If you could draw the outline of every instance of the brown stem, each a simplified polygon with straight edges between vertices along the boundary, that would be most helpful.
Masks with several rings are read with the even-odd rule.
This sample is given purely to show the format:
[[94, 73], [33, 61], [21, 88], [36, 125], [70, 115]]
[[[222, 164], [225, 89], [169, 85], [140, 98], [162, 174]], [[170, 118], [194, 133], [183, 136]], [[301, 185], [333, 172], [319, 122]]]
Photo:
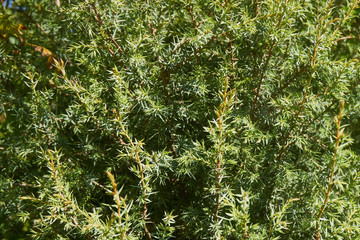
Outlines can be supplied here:
[[[252, 106], [252, 110], [250, 116], [253, 119], [255, 112], [256, 114], [257, 108], [257, 104], [263, 79], [266, 71], [267, 70], [270, 59], [272, 56], [272, 52], [274, 47], [276, 43], [276, 40], [274, 39], [271, 44], [270, 48], [268, 52], [268, 55], [266, 59], [265, 64], [262, 70], [259, 80], [258, 85], [256, 89], [256, 93], [254, 98]], [[278, 23], [277, 21], [276, 29], [280, 29], [283, 18], [285, 14], [285, 10], [278, 18]], [[267, 46], [266, 44], [265, 49]], [[286, 5], [286, 0], [285, 3]], [[265, 50], [264, 53], [265, 55]]]
[[229, 41], [230, 48], [231, 54], [231, 63], [232, 69], [235, 69], [235, 60], [236, 60], [234, 56], [233, 46], [232, 35], [231, 33], [228, 33]]
[[[110, 33], [106, 27], [105, 30], [107, 36], [106, 37], [101, 29], [103, 25], [104, 27], [104, 23], [101, 17], [101, 15], [98, 11], [95, 5], [95, 3], [89, 3], [88, 0], [85, 0], [85, 1], [93, 10], [95, 14], [94, 18], [95, 20], [98, 24], [98, 28], [102, 37], [106, 43], [106, 40], [110, 40], [111, 43], [116, 47], [119, 52], [124, 53], [122, 49], [117, 42]], [[125, 68], [127, 68], [124, 62], [122, 61], [117, 57], [115, 52], [106, 44], [107, 45], [106, 47], [107, 49], [113, 57], [116, 60]]]
[[248, 236], [247, 229], [246, 221], [244, 219], [244, 240], [246, 240]]
[[222, 3], [217, 0], [216, 1], [221, 7], [225, 8], [225, 7]]
[[[218, 218], [220, 203], [220, 198], [221, 176], [222, 178], [221, 168], [223, 156], [223, 151], [222, 146], [223, 148], [224, 132], [223, 126], [224, 122], [224, 117], [229, 107], [229, 104], [232, 98], [235, 91], [235, 89], [234, 89], [230, 92], [228, 92], [228, 77], [226, 77], [224, 87], [224, 92], [221, 94], [223, 98], [218, 110], [216, 112], [218, 119], [217, 118], [218, 124], [218, 132], [219, 130], [218, 139], [218, 145], [219, 143], [217, 154], [216, 166], [215, 187], [216, 187], [215, 194], [215, 203], [214, 218], [215, 224], [218, 220]], [[214, 239], [216, 239], [216, 236], [214, 236]]]
[[[102, 26], [105, 26], [103, 21], [101, 15], [98, 11], [95, 5], [95, 3], [88, 3], [88, 1], [86, 0], [86, 2], [90, 5], [94, 12], [96, 16], [95, 19], [97, 22], [99, 26], [100, 32]], [[105, 31], [107, 35], [110, 40], [116, 47], [122, 54], [124, 52], [117, 42], [113, 37], [107, 28], [105, 27]]]
[[221, 177], [221, 172], [222, 154], [223, 156], [222, 148], [223, 128], [222, 129], [223, 123], [223, 117], [226, 107], [227, 99], [227, 79], [226, 79], [223, 97], [223, 100], [219, 107], [219, 110], [217, 111], [218, 119], [219, 136], [218, 137], [219, 141], [219, 145], [217, 154], [216, 173], [216, 182], [215, 203], [215, 213], [214, 220], [216, 223], [218, 218], [219, 202], [219, 196]]
[[349, 39], [354, 39], [356, 38], [350, 35], [348, 36], [342, 37], [335, 40], [335, 42], [336, 42]]
[[253, 102], [252, 106], [253, 106], [250, 117], [253, 118], [254, 115], [257, 110], [257, 106], [258, 98], [260, 93], [260, 89], [262, 84], [263, 78], [268, 65], [270, 59], [272, 55], [272, 51], [274, 46], [276, 42], [275, 40], [274, 40], [271, 45], [269, 50], [268, 55], [266, 60], [265, 65], [261, 73], [260, 77], [256, 91], [256, 93]]
[[[336, 28], [332, 34], [332, 36], [334, 36], [343, 24], [348, 20], [352, 13], [358, 6], [359, 0], [356, 0], [354, 3], [354, 4], [350, 10], [340, 23], [338, 27]], [[342, 1], [340, 1], [339, 6], [341, 2]], [[342, 40], [341, 38], [340, 40]], [[338, 41], [337, 39], [336, 41]]]
[[53, 36], [52, 36], [43, 29], [39, 23], [34, 20], [31, 16], [32, 15], [27, 14], [23, 9], [22, 11], [22, 7], [21, 7], [15, 2], [14, 1], [14, 5], [18, 7], [22, 14], [27, 18], [39, 28], [39, 30], [53, 42], [55, 42]]
[[236, 60], [239, 60], [235, 58], [234, 51], [232, 35], [230, 32], [227, 34], [229, 38], [230, 51], [231, 55], [231, 66], [233, 71], [234, 72], [230, 74], [231, 75], [230, 82], [230, 88], [234, 88], [235, 86], [235, 82], [234, 77], [233, 73], [234, 73], [235, 73], [236, 68], [235, 63]]
[[343, 110], [344, 105], [344, 101], [342, 101], [340, 105], [340, 108], [339, 113], [336, 119], [336, 124], [337, 130], [335, 146], [334, 153], [332, 160], [331, 169], [330, 171], [329, 182], [327, 189], [325, 193], [325, 198], [322, 206], [319, 211], [317, 216], [316, 231], [316, 239], [319, 240], [320, 238], [319, 225], [320, 219], [328, 202], [329, 196], [331, 192], [332, 187], [334, 183], [333, 178], [334, 180], [334, 176], [336, 164], [336, 157], [337, 159], [339, 145], [340, 139], [343, 135], [341, 127], [341, 120], [343, 116], [342, 110]]
[[121, 217], [120, 219], [121, 213], [121, 205], [120, 200], [117, 189], [117, 185], [115, 181], [115, 177], [114, 176], [111, 172], [107, 171], [106, 173], [112, 184], [112, 188], [113, 188], [112, 194], [116, 203], [117, 206], [118, 216], [120, 220], [120, 224], [121, 222]]
[[190, 14], [191, 18], [194, 31], [195, 36], [196, 36], [198, 31], [197, 28], [197, 24], [194, 17], [193, 10], [193, 6], [191, 5], [192, 6], [187, 8], [187, 9]]
[[146, 184], [145, 180], [143, 167], [141, 161], [138, 150], [131, 138], [128, 134], [124, 126], [118, 113], [114, 108], [113, 111], [115, 114], [117, 122], [118, 121], [123, 133], [127, 139], [131, 146], [135, 154], [135, 156], [133, 156], [134, 159], [137, 163], [139, 168], [140, 178], [142, 189], [142, 196], [144, 199], [142, 215], [143, 221], [145, 222], [144, 229], [146, 234], [149, 239], [153, 239], [152, 238], [147, 226], [147, 222], [146, 218], [148, 209], [147, 210], [146, 196], [147, 198], [146, 188]]
[[177, 47], [165, 58], [169, 58], [171, 56], [179, 49], [185, 44], [191, 40], [189, 39], [184, 40], [178, 47]]
[[305, 66], [301, 68], [296, 71], [294, 75], [281, 86], [276, 92], [272, 94], [270, 98], [274, 98], [278, 95], [282, 93], [284, 89], [288, 87], [300, 74], [304, 72], [307, 68]]
[[[301, 135], [306, 131], [304, 130], [308, 129], [311, 124], [315, 122], [321, 117], [323, 117], [325, 113], [329, 111], [334, 104], [339, 100], [335, 99], [334, 99], [329, 106], [328, 106], [319, 114], [314, 118], [310, 120], [307, 124], [303, 124], [302, 131], [301, 129], [300, 135]], [[281, 151], [280, 152], [280, 156], [279, 154], [278, 159], [279, 161], [287, 148], [295, 143], [295, 141], [293, 141], [285, 145], [282, 145]], [[354, 91], [355, 87], [360, 84], [360, 79], [359, 79], [352, 84], [350, 88], [351, 91]], [[321, 95], [325, 94], [329, 87], [327, 88], [325, 88], [321, 94], [316, 95], [316, 97], [320, 97]], [[350, 62], [345, 66], [344, 71], [348, 65], [354, 61], [350, 61]], [[344, 95], [347, 95], [351, 92], [345, 92]], [[295, 126], [294, 126], [290, 129], [290, 133], [294, 128]], [[288, 134], [286, 138], [290, 137], [289, 136]]]
[[256, 17], [258, 14], [258, 0], [255, 0], [254, 5], [254, 16]]
[[[103, 226], [97, 223], [90, 217], [88, 213], [83, 210], [79, 208], [79, 206], [72, 201], [72, 199], [67, 198], [62, 192], [63, 186], [59, 180], [58, 181], [57, 168], [55, 167], [54, 160], [54, 156], [50, 149], [48, 149], [47, 153], [50, 159], [50, 167], [53, 174], [53, 178], [56, 186], [57, 188], [57, 194], [53, 194], [53, 196], [60, 198], [65, 206], [71, 205], [71, 207], [79, 212], [82, 216], [86, 217], [88, 221], [94, 224], [98, 228], [102, 230], [103, 230]], [[80, 228], [80, 227], [77, 223], [75, 227]]]
[[[322, 28], [323, 22], [326, 15], [327, 16], [328, 16], [330, 7], [333, 1], [331, 1], [328, 6], [327, 9], [326, 14], [321, 18], [318, 29], [318, 34], [317, 34], [315, 46], [310, 60], [311, 70], [310, 74], [301, 103], [300, 102], [299, 108], [294, 118], [293, 123], [289, 130], [283, 138], [282, 136], [282, 142], [281, 147], [277, 160], [280, 161], [288, 145], [287, 141], [291, 134], [292, 130], [296, 127], [298, 119], [304, 108], [304, 106], [307, 100], [307, 96], [309, 91], [316, 65], [316, 58], [320, 41], [322, 34], [323, 29]], [[319, 15], [319, 10], [318, 13]]]

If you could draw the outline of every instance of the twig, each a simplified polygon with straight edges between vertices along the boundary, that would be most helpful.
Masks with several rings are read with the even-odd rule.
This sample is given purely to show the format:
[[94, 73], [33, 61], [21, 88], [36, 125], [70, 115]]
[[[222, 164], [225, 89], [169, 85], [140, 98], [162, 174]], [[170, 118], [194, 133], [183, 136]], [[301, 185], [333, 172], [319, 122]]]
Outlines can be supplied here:
[[[106, 38], [101, 29], [105, 25], [101, 17], [101, 15], [98, 11], [95, 5], [95, 3], [89, 3], [88, 0], [85, 0], [85, 1], [93, 10], [95, 14], [94, 19], [95, 17], [95, 21], [98, 23], [98, 27], [101, 35], [105, 40]], [[124, 53], [124, 52], [120, 46], [114, 38], [106, 27], [105, 28], [105, 32], [107, 36], [107, 37], [110, 41], [117, 49], [119, 52]], [[117, 57], [115, 52], [108, 46], [106, 46], [111, 55], [125, 68], [127, 69], [128, 68], [122, 60], [121, 60]]]
[[[97, 9], [95, 5], [95, 3], [90, 3], [86, 0], [86, 3], [90, 5], [92, 8], [96, 16], [95, 20], [96, 20], [99, 26], [100, 31], [101, 29], [102, 28], [100, 27], [105, 26], [103, 21], [100, 14]], [[122, 54], [124, 52], [117, 42], [110, 33], [106, 27], [105, 27], [105, 31], [108, 37], [111, 41]]]
[[23, 10], [22, 9], [15, 1], [14, 4], [18, 7], [22, 14], [23, 14], [32, 22], [40, 29], [40, 31], [52, 41], [56, 43], [56, 41], [55, 41], [53, 36], [52, 36], [44, 30], [38, 22], [37, 22], [29, 15]]
[[340, 106], [339, 113], [336, 119], [336, 124], [337, 130], [335, 146], [334, 153], [332, 160], [331, 169], [330, 171], [329, 182], [326, 193], [325, 194], [325, 198], [321, 208], [320, 209], [317, 216], [316, 231], [316, 240], [319, 240], [320, 238], [319, 225], [320, 219], [328, 202], [329, 196], [331, 192], [332, 187], [334, 183], [333, 178], [334, 180], [334, 176], [336, 164], [336, 160], [337, 158], [340, 139], [343, 135], [343, 129], [341, 129], [341, 120], [344, 116], [342, 112], [344, 106], [344, 102], [343, 100], [340, 104]]
[[[320, 22], [318, 28], [318, 34], [317, 34], [315, 46], [311, 57], [310, 60], [311, 69], [310, 74], [301, 103], [299, 104], [299, 108], [295, 116], [294, 117], [293, 123], [288, 132], [282, 137], [282, 141], [281, 148], [279, 154], [276, 161], [280, 161], [286, 149], [286, 148], [290, 145], [286, 143], [291, 135], [292, 130], [296, 127], [298, 119], [304, 108], [304, 106], [307, 100], [307, 97], [313, 77], [314, 71], [315, 73], [316, 62], [316, 58], [318, 51], [318, 49], [322, 35], [322, 28], [325, 16], [327, 16], [330, 14], [330, 6], [332, 5], [333, 1], [331, 1], [327, 7], [327, 10], [324, 17], [321, 17]], [[319, 10], [318, 13], [319, 15]]]
[[180, 48], [185, 44], [191, 40], [189, 39], [184, 40], [179, 46], [178, 46], [169, 54], [168, 55], [166, 58], [169, 58], [171, 56]]
[[251, 114], [250, 116], [252, 119], [254, 115], [257, 110], [257, 106], [258, 98], [260, 93], [260, 89], [262, 84], [263, 78], [268, 65], [270, 59], [272, 55], [272, 51], [274, 46], [276, 42], [274, 39], [270, 47], [267, 58], [265, 64], [265, 65], [261, 73], [257, 88], [256, 89], [256, 93], [253, 101]]
[[[265, 64], [262, 70], [259, 80], [258, 85], [256, 89], [256, 94], [255, 94], [252, 106], [252, 110], [250, 114], [250, 118], [254, 119], [254, 114], [256, 113], [257, 109], [257, 104], [260, 92], [260, 91], [264, 77], [264, 75], [268, 67], [269, 62], [272, 56], [272, 52], [274, 47], [276, 43], [276, 39], [274, 39], [271, 44], [270, 48], [268, 52], [268, 55], [266, 59]], [[279, 29], [280, 29], [281, 23], [285, 14], [285, 11], [279, 16], [278, 21], [276, 28]]]
[[258, 14], [258, 0], [255, 0], [254, 5], [254, 12], [255, 18]]
[[[215, 200], [214, 221], [216, 222], [218, 221], [218, 217], [220, 204], [220, 189], [222, 174], [221, 172], [222, 168], [222, 162], [224, 153], [222, 147], [223, 147], [224, 133], [224, 127], [223, 129], [224, 121], [224, 117], [228, 109], [234, 93], [236, 89], [232, 89], [229, 93], [228, 88], [228, 77], [226, 77], [224, 87], [224, 91], [225, 92], [221, 93], [222, 99], [223, 98], [218, 110], [216, 112], [217, 116], [218, 128], [219, 133], [218, 134], [218, 145], [219, 143], [216, 159], [217, 157], [216, 164], [216, 171], [215, 182], [216, 180], [215, 187], [216, 187], [215, 194]], [[216, 239], [216, 236], [214, 236], [214, 239]]]
[[348, 36], [339, 38], [334, 41], [337, 42], [343, 40], [352, 39], [356, 38], [350, 35]]
[[142, 189], [142, 193], [144, 200], [142, 214], [143, 221], [145, 222], [144, 227], [145, 232], [148, 238], [152, 240], [152, 238], [147, 226], [147, 222], [146, 218], [148, 209], [147, 210], [146, 196], [147, 198], [146, 188], [146, 184], [145, 180], [143, 167], [141, 161], [138, 150], [131, 138], [128, 134], [124, 126], [118, 113], [114, 108], [113, 111], [119, 124], [121, 128], [123, 133], [128, 140], [135, 154], [135, 156], [133, 156], [134, 159], [137, 163], [139, 168], [140, 178]]

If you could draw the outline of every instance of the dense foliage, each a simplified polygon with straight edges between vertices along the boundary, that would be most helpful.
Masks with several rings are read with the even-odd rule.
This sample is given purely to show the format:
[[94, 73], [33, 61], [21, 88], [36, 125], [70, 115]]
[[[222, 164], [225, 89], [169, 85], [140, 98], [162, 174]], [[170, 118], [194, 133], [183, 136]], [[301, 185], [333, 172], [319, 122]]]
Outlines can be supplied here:
[[360, 235], [360, 130], [360, 101], [359, 72], [360, 20], [357, 0], [298, 1], [290, 0], [198, 0], [137, 1], [133, 0], [55, 0], [2, 0], [0, 25], [0, 239], [333, 239], [358, 239]]

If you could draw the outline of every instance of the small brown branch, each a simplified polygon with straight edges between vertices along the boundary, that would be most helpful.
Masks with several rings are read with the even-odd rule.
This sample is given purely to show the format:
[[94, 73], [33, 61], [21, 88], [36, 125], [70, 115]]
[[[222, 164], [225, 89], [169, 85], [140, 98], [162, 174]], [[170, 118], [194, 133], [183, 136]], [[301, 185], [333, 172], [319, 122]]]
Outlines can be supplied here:
[[219, 107], [219, 109], [216, 113], [218, 117], [218, 121], [219, 135], [218, 137], [219, 141], [218, 140], [219, 144], [217, 155], [216, 172], [216, 182], [215, 203], [215, 212], [214, 221], [216, 222], [218, 218], [219, 202], [220, 180], [221, 182], [221, 167], [223, 155], [222, 147], [223, 129], [223, 116], [226, 110], [227, 106], [226, 104], [228, 103], [227, 97], [228, 91], [227, 93], [228, 78], [226, 78], [225, 82], [223, 97], [222, 102]]
[[19, 5], [18, 6], [16, 2], [14, 2], [14, 5], [18, 7], [19, 7], [20, 12], [33, 23], [37, 26], [40, 31], [53, 42], [55, 42], [54, 39], [54, 37], [52, 36], [44, 30], [40, 24], [33, 19], [31, 15], [27, 14], [26, 11], [22, 10], [22, 9]]
[[[104, 133], [106, 132], [104, 128], [101, 125], [98, 119], [94, 116], [92, 112], [90, 112], [88, 107], [83, 99], [80, 95], [80, 93], [78, 89], [80, 89], [84, 90], [89, 94], [80, 84], [75, 81], [71, 81], [67, 78], [65, 70], [65, 66], [62, 64], [57, 64], [57, 66], [62, 74], [61, 78], [63, 78], [65, 82], [69, 84], [70, 89], [74, 91], [81, 104], [90, 116], [94, 123], [96, 128], [101, 132]], [[122, 138], [116, 134], [110, 134], [109, 137], [124, 146], [126, 145]], [[103, 100], [95, 99], [99, 104], [100, 106], [104, 106]], [[104, 107], [103, 108], [104, 111], [108, 112], [106, 108]], [[118, 74], [117, 71], [116, 74]]]
[[[323, 143], [318, 139], [316, 139], [309, 135], [302, 135], [309, 139], [316, 142], [317, 143], [322, 147], [325, 149], [328, 149], [328, 146]], [[296, 141], [292, 142], [295, 143], [295, 142]]]
[[191, 40], [189, 39], [184, 40], [181, 44], [180, 42], [180, 45], [175, 48], [166, 58], [169, 58], [171, 56], [179, 49], [185, 44]]
[[[95, 5], [95, 3], [90, 3], [86, 0], [86, 3], [90, 5], [94, 12], [96, 16], [95, 19], [97, 22], [99, 26], [99, 30], [101, 31], [101, 27], [105, 25], [102, 19], [101, 15], [98, 11]], [[113, 37], [106, 27], [105, 26], [105, 31], [107, 35], [110, 40], [116, 47], [122, 54], [124, 52], [117, 42]]]
[[[257, 110], [257, 104], [263, 79], [266, 71], [267, 70], [270, 59], [272, 56], [272, 52], [276, 42], [275, 38], [272, 42], [268, 52], [268, 55], [266, 59], [265, 64], [262, 70], [259, 80], [258, 85], [256, 89], [256, 93], [254, 98], [252, 106], [252, 110], [250, 116], [253, 120], [255, 114]], [[279, 15], [278, 20], [276, 27], [278, 29], [280, 29], [283, 18], [285, 14], [285, 10], [283, 13]], [[264, 54], [261, 59], [262, 60], [264, 56]], [[267, 44], [265, 47], [266, 50], [267, 46]], [[265, 50], [264, 53], [265, 55]]]
[[319, 240], [320, 238], [319, 225], [320, 219], [323, 213], [328, 202], [329, 196], [331, 192], [332, 187], [334, 183], [333, 178], [334, 180], [335, 169], [336, 165], [336, 161], [338, 153], [339, 143], [343, 135], [343, 131], [341, 128], [341, 120], [344, 116], [342, 112], [344, 105], [344, 101], [342, 101], [340, 105], [339, 113], [336, 119], [336, 126], [337, 130], [335, 146], [334, 153], [332, 160], [331, 168], [330, 170], [329, 183], [327, 189], [325, 193], [325, 198], [321, 208], [320, 209], [317, 216], [316, 231], [316, 240]]
[[[291, 127], [286, 135], [282, 138], [283, 140], [282, 146], [279, 154], [277, 160], [280, 161], [286, 149], [292, 143], [287, 144], [287, 141], [290, 136], [292, 131], [295, 127], [298, 119], [300, 115], [304, 108], [305, 103], [307, 100], [308, 91], [309, 91], [312, 79], [312, 76], [315, 70], [315, 61], [317, 52], [318, 44], [319, 46], [320, 33], [320, 29], [319, 32], [317, 39], [316, 46], [315, 46], [313, 55], [311, 59], [311, 64], [312, 68], [309, 79], [307, 83], [306, 89], [301, 104], [300, 102], [300, 107], [296, 114], [294, 118], [294, 123]], [[334, 100], [333, 103], [327, 107], [324, 112], [328, 111], [333, 104], [335, 104]], [[322, 94], [324, 94], [327, 90], [327, 88], [325, 88]], [[312, 121], [308, 124], [310, 124], [314, 121]], [[317, 116], [320, 117], [320, 115]]]
[[271, 45], [269, 50], [268, 55], [266, 60], [265, 65], [262, 71], [259, 79], [257, 88], [256, 89], [256, 93], [253, 101], [251, 114], [250, 116], [252, 119], [254, 115], [257, 110], [257, 104], [260, 92], [261, 87], [265, 72], [266, 72], [268, 65], [269, 62], [272, 55], [272, 51], [274, 46], [276, 42], [275, 40], [274, 40]]
[[230, 83], [230, 87], [233, 88], [235, 87], [234, 78], [233, 74], [234, 73], [236, 68], [235, 65], [235, 61], [237, 60], [239, 60], [234, 57], [234, 51], [232, 35], [230, 32], [227, 34], [229, 38], [229, 43], [231, 58], [231, 65], [233, 72], [231, 75]]
[[[297, 121], [300, 115], [304, 108], [304, 106], [307, 100], [307, 97], [315, 70], [316, 64], [316, 59], [318, 47], [320, 43], [322, 28], [323, 23], [324, 19], [324, 15], [320, 21], [320, 23], [318, 29], [318, 34], [317, 34], [315, 46], [311, 57], [310, 60], [311, 69], [309, 79], [308, 79], [304, 94], [298, 110], [295, 116], [294, 117], [293, 123], [286, 135], [282, 137], [282, 142], [281, 147], [277, 160], [280, 161], [286, 149], [289, 145], [288, 143], [287, 143], [292, 131], [296, 126]], [[328, 6], [328, 8], [326, 14], [327, 16], [329, 13], [329, 9], [333, 1], [331, 1]]]
[[[107, 37], [105, 36], [104, 35], [103, 31], [101, 30], [102, 26], [105, 26], [103, 21], [101, 17], [101, 15], [98, 11], [95, 5], [95, 3], [89, 3], [88, 0], [85, 0], [85, 1], [93, 10], [95, 14], [94, 19], [95, 17], [95, 21], [98, 23], [98, 27], [101, 35], [104, 39], [105, 40], [109, 39], [111, 43], [116, 47], [119, 52], [124, 53], [124, 52], [120, 46], [117, 42], [113, 37], [106, 27], [105, 27], [105, 31], [107, 35]], [[115, 52], [108, 46], [106, 46], [107, 49], [116, 61], [118, 61], [123, 67], [127, 69], [127, 68], [124, 62], [117, 57]]]
[[115, 182], [115, 178], [113, 174], [111, 172], [107, 171], [106, 173], [112, 184], [112, 188], [113, 188], [112, 194], [117, 206], [117, 210], [119, 221], [119, 225], [121, 225], [121, 203], [118, 191], [117, 190], [117, 183]]
[[348, 36], [339, 38], [334, 41], [336, 42], [349, 39], [355, 39], [355, 37], [354, 37], [350, 35]]
[[132, 156], [137, 163], [139, 168], [140, 178], [142, 190], [142, 196], [144, 199], [142, 214], [143, 221], [145, 222], [144, 227], [145, 232], [148, 238], [152, 240], [152, 238], [147, 226], [147, 220], [146, 220], [148, 208], [147, 207], [146, 199], [147, 195], [146, 188], [146, 184], [145, 180], [143, 167], [141, 161], [138, 150], [137, 145], [135, 145], [131, 138], [128, 134], [124, 126], [118, 113], [114, 108], [113, 111], [116, 117], [116, 119], [119, 124], [121, 128], [123, 133], [127, 139], [131, 146], [136, 156]]
[[194, 30], [195, 36], [196, 36], [198, 31], [197, 29], [197, 25], [194, 17], [193, 10], [193, 6], [189, 7], [187, 9], [190, 14], [192, 23]]
[[[303, 127], [300, 133], [301, 136], [305, 131], [307, 129], [308, 129], [311, 124], [317, 121], [318, 121], [319, 118], [323, 117], [325, 113], [329, 111], [334, 104], [339, 100], [335, 99], [334, 99], [329, 106], [328, 106], [319, 114], [314, 118], [310, 120], [307, 124], [303, 125]], [[278, 160], [282, 159], [281, 158], [281, 156], [288, 147], [295, 143], [295, 141], [293, 141], [290, 143], [282, 146]], [[354, 92], [355, 87], [359, 85], [360, 83], [360, 79], [359, 79], [353, 83], [350, 88], [352, 92], [353, 90]], [[319, 97], [325, 94], [328, 89], [329, 88], [325, 88], [321, 94], [316, 95], [316, 97]], [[352, 60], [345, 66], [343, 71], [342, 72], [347, 68], [349, 64], [356, 61], [357, 60]], [[345, 92], [344, 95], [347, 95], [351, 92]], [[286, 140], [290, 135], [289, 133], [286, 137]], [[290, 131], [291, 132], [294, 128], [291, 128]]]
[[[293, 141], [287, 144], [287, 141], [292, 131], [295, 127], [295, 125], [292, 125], [292, 126], [285, 137], [282, 137], [282, 141], [283, 143], [279, 154], [277, 160], [281, 160], [282, 156], [287, 148], [295, 143], [295, 141]], [[333, 105], [337, 102], [337, 99], [334, 99], [331, 104], [324, 109], [324, 111], [319, 114], [305, 125], [303, 127], [300, 133], [301, 136], [305, 131], [312, 123], [316, 122], [319, 118], [324, 116], [324, 114], [330, 110]], [[359, 86], [360, 80], [358, 80], [351, 85], [351, 90], [353, 91], [358, 84]], [[325, 88], [321, 95], [318, 94], [316, 97], [323, 95], [327, 90], [327, 88]], [[297, 120], [300, 113], [300, 112], [299, 112], [293, 117]], [[348, 92], [343, 93], [348, 96], [349, 92]], [[346, 66], [348, 66], [349, 62]]]
[[335, 35], [342, 25], [348, 20], [352, 13], [358, 6], [359, 0], [355, 0], [355, 1], [352, 7], [348, 13], [343, 19], [340, 23], [338, 27], [336, 28], [332, 34], [332, 36]]
[[254, 5], [254, 16], [256, 17], [258, 14], [258, 0], [255, 0]]
[[[59, 186], [59, 183], [57, 177], [55, 166], [54, 167], [53, 155], [50, 150], [48, 150], [48, 154], [50, 158], [51, 169], [53, 174], [53, 176], [56, 186]], [[59, 193], [61, 194], [61, 192], [59, 189]]]
[[300, 74], [304, 72], [307, 68], [305, 66], [301, 68], [296, 71], [294, 75], [279, 88], [280, 89], [276, 91], [276, 92], [272, 94], [270, 98], [273, 98], [282, 93], [284, 89], [288, 87]]
[[337, 100], [333, 100], [331, 104], [324, 109], [325, 110], [321, 112], [318, 116], [314, 118], [310, 121], [308, 123], [303, 129], [305, 130], [306, 129], [313, 123], [317, 121], [318, 121], [319, 118], [323, 117], [325, 113], [329, 111], [333, 105], [337, 102]]
[[[232, 89], [229, 93], [228, 88], [228, 77], [226, 77], [225, 80], [223, 93], [221, 93], [222, 101], [217, 111], [216, 111], [218, 126], [218, 132], [217, 141], [218, 147], [216, 159], [216, 171], [215, 182], [216, 180], [215, 187], [215, 201], [214, 220], [216, 224], [218, 220], [220, 202], [220, 192], [222, 173], [221, 174], [222, 169], [222, 165], [224, 152], [223, 153], [224, 129], [223, 127], [224, 123], [224, 116], [226, 115], [226, 111], [229, 109], [232, 98], [234, 95], [235, 89]], [[214, 236], [214, 240], [216, 240], [216, 236]]]
[[229, 42], [231, 54], [231, 63], [232, 69], [235, 69], [235, 60], [236, 60], [234, 56], [233, 46], [232, 35], [233, 34], [229, 33], [227, 34], [229, 38]]
[[221, 7], [225, 8], [225, 7], [222, 3], [217, 0], [216, 1]]

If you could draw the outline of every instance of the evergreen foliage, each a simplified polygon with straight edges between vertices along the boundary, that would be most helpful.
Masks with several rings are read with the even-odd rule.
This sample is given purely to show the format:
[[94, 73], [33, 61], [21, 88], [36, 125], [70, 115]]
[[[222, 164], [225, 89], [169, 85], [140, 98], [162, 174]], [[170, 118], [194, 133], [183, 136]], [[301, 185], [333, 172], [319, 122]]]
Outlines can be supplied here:
[[287, 239], [358, 239], [360, 235], [360, 119], [359, 70], [360, 22], [358, 0], [297, 1], [293, 0], [165, 0], [161, 1], [111, 0], [58, 0], [54, 1], [2, 0], [0, 25], [0, 239]]

